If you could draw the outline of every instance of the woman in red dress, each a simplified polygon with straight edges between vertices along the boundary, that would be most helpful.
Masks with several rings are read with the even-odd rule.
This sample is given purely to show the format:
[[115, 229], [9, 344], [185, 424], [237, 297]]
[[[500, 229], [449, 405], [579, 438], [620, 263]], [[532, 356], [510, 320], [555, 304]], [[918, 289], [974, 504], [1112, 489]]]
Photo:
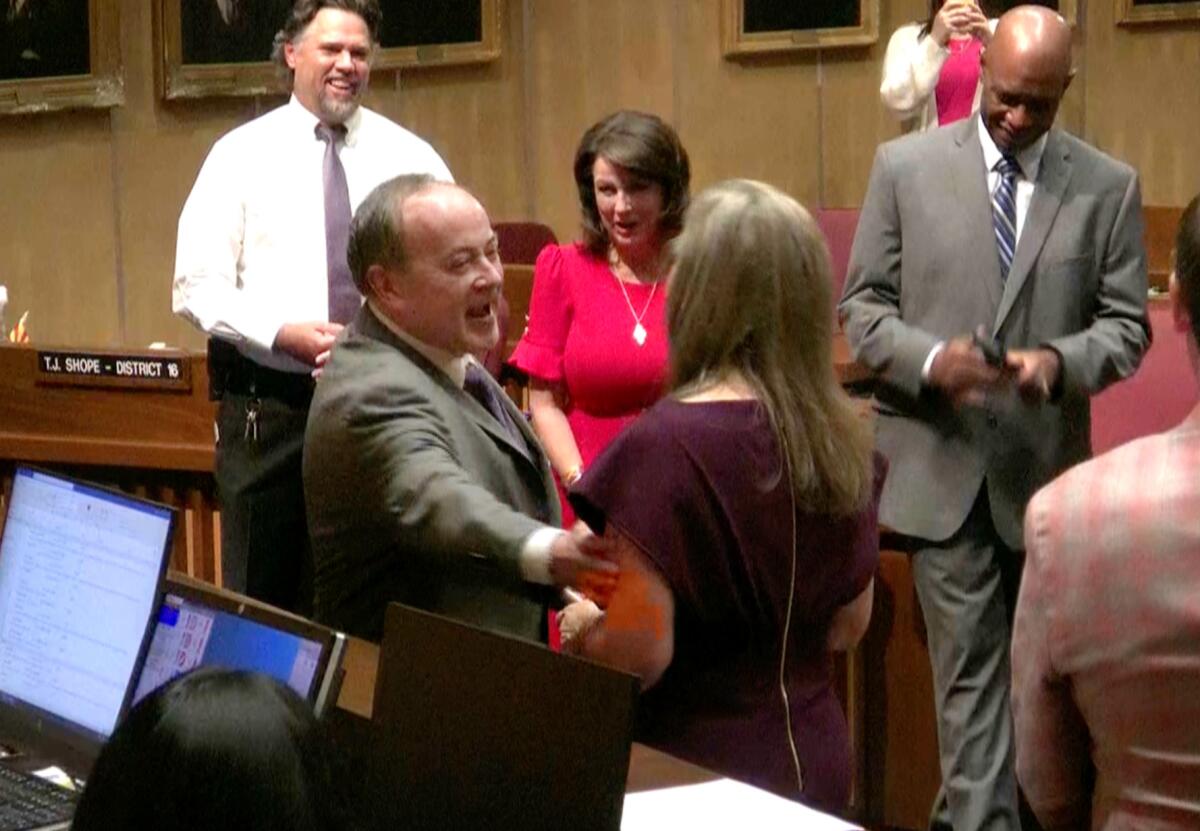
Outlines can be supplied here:
[[[576, 152], [574, 172], [581, 202], [583, 241], [544, 249], [537, 259], [527, 328], [509, 362], [530, 377], [532, 424], [562, 484], [571, 484], [618, 432], [662, 395], [667, 354], [664, 320], [666, 245], [678, 232], [687, 203], [690, 174], [689, 159], [674, 130], [654, 115], [621, 110], [587, 129]], [[564, 525], [570, 527], [575, 522], [564, 497]]]

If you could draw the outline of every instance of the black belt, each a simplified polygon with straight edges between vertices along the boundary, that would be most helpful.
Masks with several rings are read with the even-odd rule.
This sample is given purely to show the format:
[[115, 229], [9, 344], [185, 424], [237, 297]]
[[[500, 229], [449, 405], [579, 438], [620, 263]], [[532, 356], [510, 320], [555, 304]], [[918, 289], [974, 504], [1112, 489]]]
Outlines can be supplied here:
[[209, 396], [212, 401], [219, 400], [229, 393], [281, 400], [293, 406], [307, 406], [313, 394], [314, 380], [308, 373], [291, 373], [268, 368], [245, 357], [230, 342], [217, 338], [210, 338], [208, 344]]

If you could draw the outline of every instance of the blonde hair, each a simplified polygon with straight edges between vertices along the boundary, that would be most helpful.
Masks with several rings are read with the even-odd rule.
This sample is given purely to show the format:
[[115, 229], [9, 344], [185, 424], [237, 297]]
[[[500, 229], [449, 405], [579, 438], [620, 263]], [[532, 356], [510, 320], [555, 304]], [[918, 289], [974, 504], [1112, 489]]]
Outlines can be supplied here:
[[835, 377], [832, 354], [833, 321], [829, 256], [821, 233], [807, 211], [788, 195], [759, 181], [730, 180], [706, 189], [689, 207], [682, 232], [674, 243], [675, 267], [669, 288], [667, 310], [673, 391], [680, 395], [708, 386], [734, 370], [754, 389], [777, 436], [784, 466], [790, 473], [798, 505], [843, 516], [861, 510], [871, 498], [874, 477], [872, 423], [854, 405]]

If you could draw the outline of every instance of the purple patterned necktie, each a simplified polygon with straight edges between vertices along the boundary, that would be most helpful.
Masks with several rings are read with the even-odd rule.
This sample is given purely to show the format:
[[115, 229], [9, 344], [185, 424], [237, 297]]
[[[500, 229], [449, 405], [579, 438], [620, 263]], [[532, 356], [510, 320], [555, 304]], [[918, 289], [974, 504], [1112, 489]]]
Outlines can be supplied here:
[[486, 370], [474, 363], [467, 363], [464, 391], [479, 402], [500, 425], [524, 455], [529, 456], [528, 447], [522, 434], [499, 398], [502, 393], [488, 381]]
[[329, 126], [321, 123], [316, 126], [316, 136], [327, 144], [323, 164], [323, 180], [328, 282], [328, 320], [345, 325], [352, 319], [361, 305], [361, 297], [353, 282], [347, 260], [347, 251], [351, 214], [348, 188], [344, 169], [338, 154], [337, 142], [345, 137], [346, 129], [343, 125]]

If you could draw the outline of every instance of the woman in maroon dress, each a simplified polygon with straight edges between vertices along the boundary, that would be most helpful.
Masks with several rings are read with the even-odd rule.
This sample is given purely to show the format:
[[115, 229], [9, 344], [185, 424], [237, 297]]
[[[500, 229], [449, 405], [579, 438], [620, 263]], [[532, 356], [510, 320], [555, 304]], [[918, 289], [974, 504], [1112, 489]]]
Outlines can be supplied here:
[[678, 243], [667, 308], [673, 391], [614, 440], [571, 491], [578, 516], [613, 541], [621, 574], [604, 613], [589, 602], [573, 604], [561, 613], [565, 648], [637, 673], [644, 681], [637, 739], [708, 768], [830, 811], [846, 807], [852, 765], [846, 723], [832, 688], [832, 651], [851, 647], [867, 628], [878, 552], [877, 509], [885, 464], [873, 450], [871, 426], [839, 386], [833, 371], [830, 269], [824, 243], [811, 217], [793, 199], [762, 183], [735, 180], [713, 187], [694, 200]]
[[[667, 349], [663, 316], [667, 242], [678, 232], [688, 197], [690, 174], [688, 158], [674, 131], [656, 116], [623, 110], [596, 123], [584, 134], [576, 153], [574, 171], [582, 208], [583, 242], [543, 249], [537, 260], [527, 328], [509, 362], [530, 376], [532, 424], [561, 482], [570, 485], [623, 427], [661, 396], [664, 386]], [[564, 499], [564, 523], [568, 528], [574, 521]]]

